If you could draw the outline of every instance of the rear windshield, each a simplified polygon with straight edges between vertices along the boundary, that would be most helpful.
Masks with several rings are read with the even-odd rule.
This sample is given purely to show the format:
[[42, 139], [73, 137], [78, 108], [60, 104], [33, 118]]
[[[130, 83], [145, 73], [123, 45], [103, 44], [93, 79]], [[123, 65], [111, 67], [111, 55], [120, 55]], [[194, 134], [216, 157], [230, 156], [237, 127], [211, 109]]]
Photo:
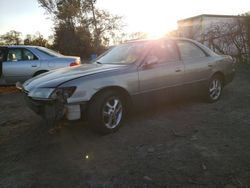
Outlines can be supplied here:
[[61, 54], [50, 49], [42, 47], [37, 47], [36, 49], [40, 51], [42, 53], [48, 56], [52, 57], [56, 57], [63, 56]]

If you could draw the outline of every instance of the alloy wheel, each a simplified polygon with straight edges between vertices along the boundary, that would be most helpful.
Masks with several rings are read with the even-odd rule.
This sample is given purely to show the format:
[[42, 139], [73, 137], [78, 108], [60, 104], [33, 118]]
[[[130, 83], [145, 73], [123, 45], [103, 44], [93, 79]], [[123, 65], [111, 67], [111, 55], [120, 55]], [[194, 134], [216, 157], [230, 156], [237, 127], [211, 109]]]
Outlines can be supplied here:
[[113, 129], [118, 126], [122, 119], [123, 111], [122, 103], [120, 99], [115, 97], [111, 97], [113, 98], [109, 98], [105, 103], [103, 107], [102, 113], [103, 119], [103, 121], [106, 127], [110, 129]]
[[220, 97], [222, 88], [221, 81], [217, 78], [213, 79], [210, 83], [209, 88], [209, 94], [210, 98], [214, 101], [218, 99]]

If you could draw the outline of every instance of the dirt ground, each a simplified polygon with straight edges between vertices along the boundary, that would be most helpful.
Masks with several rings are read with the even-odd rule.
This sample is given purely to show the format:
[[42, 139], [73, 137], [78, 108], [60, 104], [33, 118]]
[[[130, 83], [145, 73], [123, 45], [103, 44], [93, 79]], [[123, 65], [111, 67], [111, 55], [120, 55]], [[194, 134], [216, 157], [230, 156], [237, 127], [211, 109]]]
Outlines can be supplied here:
[[22, 187], [26, 188], [33, 187], [94, 187], [117, 188], [122, 187], [126, 188], [141, 187], [223, 187], [229, 188], [242, 187], [250, 187], [250, 67], [241, 65], [233, 82], [224, 89], [221, 100], [213, 104], [206, 103], [200, 99], [193, 98], [159, 107], [154, 107], [129, 117], [119, 131], [114, 134], [101, 136], [93, 132], [86, 123], [80, 122], [65, 123], [60, 131], [51, 135], [41, 119], [25, 106], [21, 93], [12, 88], [1, 88], [0, 101], [0, 188], [15, 187]]

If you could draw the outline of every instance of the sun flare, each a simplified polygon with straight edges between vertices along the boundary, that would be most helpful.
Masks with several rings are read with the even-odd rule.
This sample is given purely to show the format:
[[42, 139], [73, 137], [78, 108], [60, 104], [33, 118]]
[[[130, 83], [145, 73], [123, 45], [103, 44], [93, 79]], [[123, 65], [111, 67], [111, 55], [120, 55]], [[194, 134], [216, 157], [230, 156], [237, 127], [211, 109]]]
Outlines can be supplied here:
[[[144, 0], [143, 5], [141, 1], [137, 2], [136, 0], [132, 9], [130, 9], [131, 16], [126, 19], [131, 20], [129, 26], [129, 30], [132, 32], [138, 32], [147, 33], [148, 38], [158, 38], [163, 36], [170, 31], [174, 30], [178, 27], [176, 22], [177, 18], [176, 15], [176, 11], [170, 9], [166, 11], [167, 4], [163, 1], [162, 1], [158, 3], [154, 3], [145, 1]], [[139, 12], [137, 12], [133, 9], [135, 7], [140, 7], [140, 8]]]

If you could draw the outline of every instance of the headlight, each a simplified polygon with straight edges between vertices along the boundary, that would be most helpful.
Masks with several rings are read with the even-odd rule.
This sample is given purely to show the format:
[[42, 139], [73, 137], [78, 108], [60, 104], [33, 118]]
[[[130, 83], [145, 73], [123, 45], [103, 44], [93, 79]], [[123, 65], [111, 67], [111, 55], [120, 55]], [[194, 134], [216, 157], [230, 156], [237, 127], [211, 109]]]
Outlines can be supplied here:
[[51, 99], [54, 99], [65, 100], [73, 95], [74, 91], [75, 91], [76, 87], [72, 86], [73, 87], [68, 87], [56, 88], [50, 96]]
[[50, 96], [55, 89], [56, 88], [37, 88], [33, 90], [28, 93], [28, 96], [33, 98], [42, 99], [49, 99]]
[[61, 100], [65, 100], [70, 97], [71, 97], [74, 92], [76, 88], [77, 87], [63, 87], [61, 88], [37, 88], [29, 92], [28, 96], [35, 99], [48, 100], [54, 100], [58, 99]]

